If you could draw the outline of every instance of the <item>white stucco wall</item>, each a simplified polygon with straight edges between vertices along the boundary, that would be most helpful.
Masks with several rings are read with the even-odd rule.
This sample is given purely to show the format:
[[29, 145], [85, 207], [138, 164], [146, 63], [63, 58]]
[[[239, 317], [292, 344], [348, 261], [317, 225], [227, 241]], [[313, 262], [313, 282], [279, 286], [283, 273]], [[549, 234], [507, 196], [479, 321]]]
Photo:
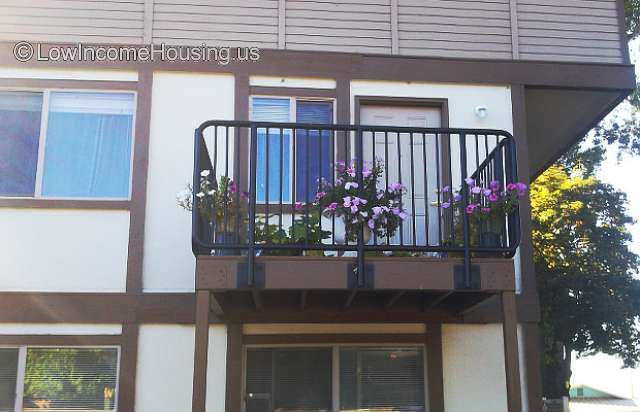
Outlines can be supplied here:
[[155, 72], [153, 82], [147, 191], [147, 203], [145, 227], [145, 244], [143, 278], [144, 292], [188, 292], [194, 290], [195, 259], [191, 251], [191, 227], [190, 214], [177, 206], [175, 197], [192, 179], [194, 130], [205, 120], [216, 119], [233, 120], [234, 110], [234, 76], [225, 74], [200, 74]]
[[[160, 411], [183, 412], [190, 412], [192, 396], [194, 339], [195, 330], [193, 326], [169, 325], [141, 325], [140, 330], [138, 348], [138, 360], [136, 380], [136, 412], [156, 412]], [[210, 326], [207, 383], [207, 412], [224, 412], [226, 372], [226, 327], [221, 325]]]
[[0, 275], [0, 291], [33, 292], [124, 292], [126, 287], [126, 272], [128, 251], [129, 211], [25, 209], [0, 208], [0, 247], [2, 259], [2, 269]]
[[507, 412], [506, 379], [505, 374], [502, 324], [473, 325], [457, 325], [449, 324], [443, 326], [442, 332], [443, 348], [443, 372], [445, 407], [446, 412]]

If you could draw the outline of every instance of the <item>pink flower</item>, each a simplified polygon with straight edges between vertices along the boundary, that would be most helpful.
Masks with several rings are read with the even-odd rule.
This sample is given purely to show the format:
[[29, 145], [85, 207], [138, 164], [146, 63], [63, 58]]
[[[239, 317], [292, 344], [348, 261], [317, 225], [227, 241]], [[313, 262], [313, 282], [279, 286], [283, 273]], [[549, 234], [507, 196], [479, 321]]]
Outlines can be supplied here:
[[476, 204], [469, 204], [466, 208], [466, 213], [468, 214], [472, 214], [477, 206]]
[[353, 167], [349, 167], [351, 168], [346, 169], [346, 174], [350, 176], [351, 177], [355, 177], [356, 175], [355, 168]]
[[296, 211], [301, 211], [304, 207], [304, 203], [300, 202], [295, 202], [295, 206], [294, 206]]
[[513, 183], [509, 183], [506, 187], [507, 191], [510, 192], [511, 192], [517, 189], [517, 185]]
[[491, 209], [486, 207], [482, 208], [481, 207], [481, 212], [485, 214], [489, 214], [491, 211]]
[[494, 193], [492, 193], [492, 194], [488, 196], [489, 200], [492, 202], [496, 202], [498, 200], [498, 196]]
[[228, 188], [229, 192], [234, 193], [237, 191], [237, 187], [235, 182], [234, 181], [230, 181]]
[[325, 195], [326, 197], [326, 192], [322, 191], [316, 194], [315, 199], [317, 201], [321, 200]]
[[331, 202], [333, 203], [329, 204], [325, 210], [325, 212], [335, 212], [338, 206], [339, 205], [335, 202]]

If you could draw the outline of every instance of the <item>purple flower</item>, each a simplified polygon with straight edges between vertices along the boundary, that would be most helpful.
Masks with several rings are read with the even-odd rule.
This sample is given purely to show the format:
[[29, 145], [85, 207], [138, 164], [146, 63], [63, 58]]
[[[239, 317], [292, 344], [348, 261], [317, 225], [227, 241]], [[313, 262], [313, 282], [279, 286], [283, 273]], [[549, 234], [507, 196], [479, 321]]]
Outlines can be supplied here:
[[441, 193], [448, 193], [450, 191], [450, 187], [448, 186], [444, 186], [446, 187], [443, 187], [441, 191], [443, 192]]
[[369, 219], [367, 223], [368, 227], [372, 230], [374, 230], [375, 226], [375, 221], [373, 219]]
[[453, 197], [453, 200], [454, 202], [458, 202], [462, 201], [463, 197], [461, 196], [463, 195], [457, 194]]
[[366, 167], [364, 168], [362, 173], [364, 178], [368, 178], [371, 175], [372, 171], [368, 169]]
[[301, 211], [304, 207], [304, 203], [300, 202], [295, 202], [295, 206], [294, 207], [296, 211]]
[[383, 208], [378, 206], [373, 206], [375, 207], [372, 207], [373, 216], [372, 217], [374, 220], [378, 218], [382, 213], [383, 212]]
[[343, 198], [343, 206], [346, 207], [350, 207], [352, 201], [352, 197], [351, 196], [347, 196]]
[[494, 193], [492, 193], [492, 194], [488, 196], [489, 200], [492, 202], [496, 202], [498, 200], [498, 196]]
[[508, 192], [513, 192], [511, 191], [517, 190], [517, 185], [513, 183], [509, 183], [506, 187], [506, 188]]
[[475, 181], [474, 179], [469, 177], [470, 178], [466, 178], [465, 181], [467, 185], [472, 187], [475, 186]]
[[248, 199], [250, 194], [246, 191], [242, 191], [240, 195], [241, 195], [242, 198], [247, 199]]
[[482, 188], [479, 186], [475, 186], [471, 188], [471, 192], [476, 195], [481, 193], [482, 192]]
[[228, 184], [228, 189], [230, 193], [235, 193], [237, 190], [237, 186], [235, 182], [234, 181], [230, 181], [229, 186]]
[[322, 191], [316, 194], [315, 199], [317, 201], [321, 200], [325, 195], [326, 197], [326, 192]]
[[487, 197], [491, 195], [492, 193], [492, 189], [490, 189], [485, 188], [482, 192], [484, 196], [488, 196]]
[[484, 208], [481, 208], [481, 212], [485, 214], [489, 214], [491, 211], [491, 209], [486, 207], [482, 207]]
[[350, 176], [351, 177], [355, 177], [356, 175], [355, 168], [353, 167], [349, 167], [351, 168], [346, 169], [346, 174]]
[[397, 182], [395, 183], [391, 183], [393, 184], [389, 185], [389, 189], [390, 191], [399, 192], [404, 190], [404, 186], [401, 183]]
[[335, 212], [338, 206], [339, 205], [335, 202], [331, 202], [333, 203], [329, 204], [325, 210], [325, 212]]
[[500, 188], [500, 182], [496, 180], [494, 180], [490, 182], [490, 189], [493, 191], [498, 191]]
[[447, 209], [451, 207], [451, 203], [449, 202], [444, 202], [446, 203], [442, 203], [441, 206], [442, 208]]
[[523, 183], [519, 182], [516, 184], [516, 188], [517, 190], [519, 195], [522, 196], [526, 193], [527, 187], [527, 185]]
[[468, 214], [472, 214], [477, 206], [476, 204], [469, 204], [466, 208], [466, 213]]

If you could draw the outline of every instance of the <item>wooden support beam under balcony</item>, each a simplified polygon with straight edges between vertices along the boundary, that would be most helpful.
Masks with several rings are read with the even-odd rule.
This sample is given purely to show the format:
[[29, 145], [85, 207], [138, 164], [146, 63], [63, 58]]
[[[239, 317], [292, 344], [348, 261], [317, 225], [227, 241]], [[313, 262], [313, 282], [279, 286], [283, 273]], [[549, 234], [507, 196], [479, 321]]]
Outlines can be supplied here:
[[[364, 279], [357, 283], [354, 269], [355, 259], [349, 258], [325, 257], [283, 256], [257, 257], [255, 261], [255, 269], [252, 283], [248, 278], [246, 256], [198, 256], [196, 266], [196, 289], [216, 292], [245, 290], [334, 291], [436, 291], [440, 292], [461, 291], [458, 279], [464, 260], [453, 258], [390, 257], [368, 257]], [[512, 259], [492, 258], [479, 258], [472, 261], [473, 272], [478, 282], [479, 287], [471, 291], [492, 292], [515, 291], [515, 276], [514, 265]], [[299, 306], [305, 308], [306, 303]]]

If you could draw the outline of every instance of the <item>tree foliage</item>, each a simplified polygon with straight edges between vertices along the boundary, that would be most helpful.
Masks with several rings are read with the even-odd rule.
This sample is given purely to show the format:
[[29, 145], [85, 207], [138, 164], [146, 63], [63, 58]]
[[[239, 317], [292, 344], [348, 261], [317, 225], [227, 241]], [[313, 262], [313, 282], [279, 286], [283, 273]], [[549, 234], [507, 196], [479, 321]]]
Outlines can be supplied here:
[[531, 197], [536, 270], [542, 310], [543, 354], [543, 379], [545, 395], [549, 397], [567, 396], [571, 365], [571, 352], [586, 355], [598, 352], [619, 355], [627, 366], [636, 366], [640, 361], [640, 331], [635, 327], [640, 315], [640, 281], [633, 276], [640, 264], [640, 258], [628, 249], [631, 236], [627, 228], [634, 221], [627, 213], [625, 194], [593, 177], [602, 156], [602, 149], [594, 148], [586, 151], [574, 150], [560, 162], [545, 171], [531, 186]]
[[625, 0], [625, 11], [627, 31], [627, 35], [630, 41], [640, 35], [640, 0]]

